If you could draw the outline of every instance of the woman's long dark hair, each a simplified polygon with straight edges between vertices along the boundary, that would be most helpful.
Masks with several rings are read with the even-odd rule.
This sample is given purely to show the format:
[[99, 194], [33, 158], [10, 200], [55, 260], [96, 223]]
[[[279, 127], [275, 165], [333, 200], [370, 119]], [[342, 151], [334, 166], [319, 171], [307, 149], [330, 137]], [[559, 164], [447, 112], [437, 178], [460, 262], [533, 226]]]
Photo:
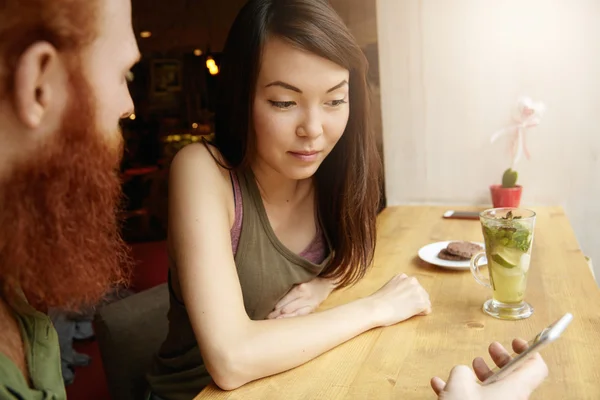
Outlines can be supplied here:
[[254, 133], [252, 117], [252, 108], [256, 84], [260, 68], [262, 49], [268, 37], [278, 37], [296, 47], [327, 59], [349, 70], [350, 109], [348, 122], [343, 135], [314, 175], [319, 210], [324, 227], [332, 243], [334, 257], [321, 276], [337, 279], [341, 287], [353, 284], [363, 277], [373, 258], [376, 236], [376, 219], [380, 197], [381, 164], [370, 122], [370, 103], [367, 79], [367, 61], [362, 51], [341, 19], [325, 0], [250, 0], [240, 11], [229, 33], [222, 56], [219, 96], [216, 115], [215, 144], [228, 163], [235, 169], [247, 167], [254, 152]]

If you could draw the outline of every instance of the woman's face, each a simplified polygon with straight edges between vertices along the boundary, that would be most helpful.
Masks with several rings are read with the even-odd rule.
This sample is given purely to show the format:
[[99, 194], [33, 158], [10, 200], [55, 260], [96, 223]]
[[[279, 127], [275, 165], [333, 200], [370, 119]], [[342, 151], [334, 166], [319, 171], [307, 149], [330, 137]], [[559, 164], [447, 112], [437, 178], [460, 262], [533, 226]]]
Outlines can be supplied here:
[[312, 176], [343, 134], [349, 118], [349, 71], [342, 67], [328, 60], [296, 48], [281, 39], [271, 37], [264, 46], [260, 71], [258, 77], [253, 107], [253, 115], [257, 153], [254, 162], [277, 172], [290, 179], [305, 179]]

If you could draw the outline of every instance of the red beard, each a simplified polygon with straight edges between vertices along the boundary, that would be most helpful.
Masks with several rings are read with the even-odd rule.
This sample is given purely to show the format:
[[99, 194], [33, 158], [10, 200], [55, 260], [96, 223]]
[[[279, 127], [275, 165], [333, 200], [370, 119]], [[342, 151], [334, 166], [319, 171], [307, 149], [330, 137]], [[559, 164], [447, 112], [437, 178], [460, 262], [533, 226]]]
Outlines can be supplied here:
[[118, 133], [101, 132], [95, 127], [96, 115], [91, 91], [83, 77], [75, 75], [72, 83], [71, 104], [64, 116], [61, 130], [52, 135], [48, 141], [23, 162], [15, 166], [7, 178], [0, 181], [0, 281], [5, 297], [16, 296], [20, 288], [34, 307], [41, 309], [56, 307], [74, 311], [96, 304], [113, 285], [126, 284], [129, 276], [130, 264], [124, 243], [120, 237], [117, 210], [121, 197], [121, 189], [118, 168], [122, 154], [122, 138], [117, 149], [109, 145], [109, 139]]

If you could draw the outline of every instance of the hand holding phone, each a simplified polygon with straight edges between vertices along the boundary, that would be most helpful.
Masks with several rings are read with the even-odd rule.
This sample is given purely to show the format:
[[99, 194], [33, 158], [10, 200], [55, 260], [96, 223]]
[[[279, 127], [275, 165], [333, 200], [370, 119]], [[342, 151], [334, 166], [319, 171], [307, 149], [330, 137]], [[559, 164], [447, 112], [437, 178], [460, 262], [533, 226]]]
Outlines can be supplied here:
[[[502, 345], [498, 343], [492, 344], [489, 349], [490, 355], [497, 365], [503, 365], [500, 369], [490, 371], [485, 361], [481, 358], [476, 358], [473, 362], [473, 370], [465, 365], [458, 365], [451, 370], [447, 383], [439, 377], [432, 377], [431, 386], [438, 397], [449, 400], [463, 400], [477, 393], [479, 398], [483, 399], [492, 398], [497, 399], [528, 398], [532, 393], [544, 380], [548, 374], [548, 368], [541, 357], [534, 357], [540, 349], [557, 339], [570, 323], [573, 317], [569, 312], [560, 319], [543, 330], [532, 341], [517, 340], [513, 341], [513, 349], [521, 354], [510, 357]], [[482, 381], [481, 385], [477, 380]]]
[[[475, 400], [494, 399], [528, 399], [532, 394], [542, 383], [548, 375], [548, 368], [540, 355], [536, 353], [526, 359], [522, 365], [504, 378], [491, 384], [483, 385], [479, 382], [486, 380], [492, 373], [484, 360], [479, 357], [473, 360], [473, 369], [465, 365], [458, 365], [451, 369], [447, 382], [438, 377], [433, 377], [430, 382], [433, 390], [438, 395], [440, 400], [460, 400], [471, 399]], [[500, 343], [495, 342], [490, 345], [489, 353], [496, 365], [503, 366], [511, 359], [510, 355]], [[512, 346], [516, 353], [522, 353], [528, 346], [528, 342], [522, 339], [513, 339]]]
[[514, 370], [524, 363], [534, 353], [539, 352], [542, 348], [558, 339], [566, 328], [569, 325], [573, 318], [572, 314], [566, 313], [564, 316], [540, 332], [534, 339], [529, 342], [529, 346], [525, 351], [518, 355], [513, 355], [513, 358], [501, 368], [492, 370], [493, 374], [483, 381], [482, 385], [488, 385], [497, 381], [508, 375]]

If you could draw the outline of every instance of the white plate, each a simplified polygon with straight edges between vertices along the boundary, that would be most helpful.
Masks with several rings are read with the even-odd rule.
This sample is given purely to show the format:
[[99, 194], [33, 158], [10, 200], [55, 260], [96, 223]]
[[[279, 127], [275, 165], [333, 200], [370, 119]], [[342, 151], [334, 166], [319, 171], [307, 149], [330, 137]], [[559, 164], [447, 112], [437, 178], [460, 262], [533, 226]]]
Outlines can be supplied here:
[[[421, 248], [418, 253], [419, 257], [424, 261], [441, 267], [446, 268], [458, 270], [466, 270], [470, 269], [470, 260], [460, 261], [453, 261], [440, 259], [438, 255], [441, 250], [447, 247], [448, 244], [453, 241], [444, 241], [440, 242], [432, 243]], [[483, 247], [484, 247], [484, 243], [473, 242]]]

